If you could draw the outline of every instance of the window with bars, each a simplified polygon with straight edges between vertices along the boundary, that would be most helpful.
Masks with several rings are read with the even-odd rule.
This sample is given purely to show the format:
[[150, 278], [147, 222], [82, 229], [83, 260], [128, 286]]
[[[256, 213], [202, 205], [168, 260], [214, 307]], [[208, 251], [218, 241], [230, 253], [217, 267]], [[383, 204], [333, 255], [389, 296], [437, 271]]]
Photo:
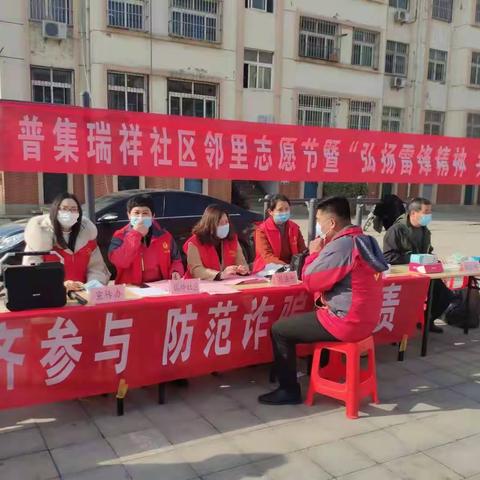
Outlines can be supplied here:
[[433, 0], [432, 5], [432, 18], [448, 22], [452, 21], [453, 0]]
[[217, 84], [170, 79], [167, 81], [168, 101], [168, 113], [174, 115], [190, 116], [208, 118], [217, 118]]
[[144, 12], [145, 4], [144, 0], [108, 0], [108, 25], [111, 27], [125, 28], [130, 29], [141, 30], [145, 30], [145, 21]]
[[212, 42], [221, 42], [221, 0], [170, 0], [170, 35], [201, 41]]
[[385, 72], [386, 73], [392, 74], [400, 76], [406, 76], [408, 67], [408, 51], [409, 47], [408, 44], [392, 41], [387, 41], [386, 49]]
[[440, 82], [445, 82], [446, 77], [447, 63], [447, 58], [448, 52], [440, 50], [430, 49], [429, 52], [429, 57], [428, 72], [427, 76], [428, 80]]
[[273, 13], [273, 0], [245, 0], [245, 8], [247, 8], [259, 10], [270, 13]]
[[45, 103], [62, 104], [66, 105], [73, 104], [73, 71], [60, 69], [37, 67], [31, 67], [32, 101], [37, 102]]
[[476, 0], [475, 13], [475, 23], [480, 24], [480, 0]]
[[298, 101], [297, 121], [298, 125], [309, 126], [331, 127], [335, 126], [335, 113], [337, 101], [336, 98], [303, 94], [299, 94]]
[[30, 0], [30, 19], [35, 20], [49, 20], [72, 25], [73, 23], [73, 0]]
[[374, 102], [367, 101], [363, 101], [351, 100], [349, 105], [349, 109], [348, 128], [352, 129], [361, 130], [370, 130], [372, 126], [375, 106]]
[[392, 132], [399, 133], [402, 129], [402, 114], [403, 112], [401, 108], [385, 106], [384, 105], [382, 113], [382, 131], [387, 132]]
[[299, 47], [299, 56], [338, 62], [340, 49], [339, 47], [338, 24], [322, 20], [309, 17], [300, 17], [300, 24]]
[[243, 82], [244, 88], [262, 89], [269, 90], [271, 89], [272, 79], [272, 75], [273, 53], [255, 50], [245, 49], [244, 56], [244, 73]]
[[480, 86], [480, 52], [472, 52], [471, 72], [470, 83], [471, 85], [475, 85]]
[[433, 135], [444, 135], [444, 125], [445, 113], [440, 111], [425, 111], [424, 134]]
[[409, 0], [389, 0], [389, 6], [393, 7], [397, 9], [408, 11], [409, 9]]
[[147, 101], [148, 97], [147, 76], [120, 72], [115, 72], [109, 71], [107, 75], [108, 107], [110, 109], [122, 110], [138, 112], [148, 112]]
[[480, 138], [480, 113], [468, 113], [467, 116], [467, 128], [466, 137], [476, 138]]
[[353, 29], [353, 36], [352, 64], [366, 67], [377, 68], [378, 64], [377, 58], [378, 44], [378, 33], [359, 29]]

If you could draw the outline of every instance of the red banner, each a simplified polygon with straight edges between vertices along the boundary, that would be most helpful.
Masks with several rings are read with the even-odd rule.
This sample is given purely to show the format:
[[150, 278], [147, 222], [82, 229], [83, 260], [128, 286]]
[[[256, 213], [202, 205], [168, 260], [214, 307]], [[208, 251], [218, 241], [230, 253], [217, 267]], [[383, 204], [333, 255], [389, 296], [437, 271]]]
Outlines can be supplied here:
[[[58, 401], [116, 391], [120, 379], [124, 378], [130, 387], [160, 383], [180, 378], [187, 378], [271, 361], [272, 356], [269, 332], [272, 323], [280, 318], [311, 310], [313, 303], [311, 296], [300, 285], [295, 287], [246, 290], [237, 294], [213, 296], [204, 294], [192, 296], [155, 298], [104, 305], [0, 314], [0, 408]], [[414, 276], [412, 281], [403, 279], [385, 284], [384, 308], [377, 338], [383, 343], [391, 343], [407, 332], [415, 332], [414, 324], [421, 313], [428, 279]]]
[[392, 133], [273, 124], [265, 124], [96, 109], [29, 103], [0, 101], [0, 171], [49, 172], [91, 174], [252, 180], [350, 182], [377, 182], [453, 184], [480, 184], [480, 139]]

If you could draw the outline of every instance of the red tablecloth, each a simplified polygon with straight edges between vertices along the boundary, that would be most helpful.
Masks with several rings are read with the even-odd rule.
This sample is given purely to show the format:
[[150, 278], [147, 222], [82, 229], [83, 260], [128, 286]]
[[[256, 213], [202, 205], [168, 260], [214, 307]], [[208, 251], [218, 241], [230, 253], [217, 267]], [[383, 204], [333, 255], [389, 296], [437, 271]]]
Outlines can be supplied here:
[[[272, 354], [269, 333], [270, 325], [280, 318], [312, 309], [312, 299], [302, 285], [291, 287], [268, 288], [245, 290], [236, 294], [211, 296], [206, 294], [192, 296], [151, 298], [105, 305], [81, 307], [73, 306], [57, 309], [0, 313], [0, 408], [56, 401], [116, 391], [120, 379], [124, 378], [130, 387], [160, 383], [180, 378], [186, 378], [271, 361]], [[397, 341], [405, 334], [414, 334], [416, 321], [421, 317], [429, 280], [421, 277], [400, 277], [386, 281], [384, 289], [384, 306], [376, 337], [382, 343]]]

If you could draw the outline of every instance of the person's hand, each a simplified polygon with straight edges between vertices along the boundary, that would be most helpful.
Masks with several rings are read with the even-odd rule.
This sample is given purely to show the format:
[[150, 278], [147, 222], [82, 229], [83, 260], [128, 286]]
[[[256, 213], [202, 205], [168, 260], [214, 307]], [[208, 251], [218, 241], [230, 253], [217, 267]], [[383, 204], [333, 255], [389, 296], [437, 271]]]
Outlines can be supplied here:
[[183, 277], [177, 272], [173, 272], [172, 275], [172, 280], [179, 280]]
[[74, 281], [65, 281], [64, 283], [65, 289], [66, 287], [67, 292], [72, 291], [79, 291], [84, 289], [84, 285], [82, 282]]
[[144, 237], [146, 236], [149, 230], [144, 224], [143, 220], [140, 220], [133, 228], [134, 230], [138, 232]]
[[325, 239], [318, 237], [310, 242], [309, 247], [309, 253], [312, 254], [320, 252], [325, 245]]
[[238, 265], [237, 268], [237, 275], [248, 275], [250, 272], [249, 268], [246, 266], [242, 265]]
[[236, 275], [238, 267], [235, 265], [230, 265], [232, 266], [228, 266], [222, 271], [221, 275], [221, 279], [225, 279]]

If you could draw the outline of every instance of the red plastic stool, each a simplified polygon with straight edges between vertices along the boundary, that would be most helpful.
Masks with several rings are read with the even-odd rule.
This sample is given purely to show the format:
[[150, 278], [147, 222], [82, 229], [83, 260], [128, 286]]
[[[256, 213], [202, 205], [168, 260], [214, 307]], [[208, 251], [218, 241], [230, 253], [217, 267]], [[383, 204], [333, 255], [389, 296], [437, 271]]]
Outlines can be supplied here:
[[[346, 414], [348, 418], [358, 418], [359, 403], [362, 398], [371, 396], [375, 404], [379, 402], [378, 397], [376, 375], [375, 354], [373, 336], [356, 343], [332, 342], [320, 342], [315, 344], [309, 388], [305, 403], [309, 406], [313, 405], [314, 395], [318, 393], [344, 401], [346, 405]], [[320, 369], [320, 357], [323, 349], [328, 349], [330, 353], [329, 364], [325, 367]], [[360, 356], [364, 353], [368, 353], [368, 367], [365, 371], [360, 368]], [[346, 365], [342, 360], [342, 355], [346, 355]]]

